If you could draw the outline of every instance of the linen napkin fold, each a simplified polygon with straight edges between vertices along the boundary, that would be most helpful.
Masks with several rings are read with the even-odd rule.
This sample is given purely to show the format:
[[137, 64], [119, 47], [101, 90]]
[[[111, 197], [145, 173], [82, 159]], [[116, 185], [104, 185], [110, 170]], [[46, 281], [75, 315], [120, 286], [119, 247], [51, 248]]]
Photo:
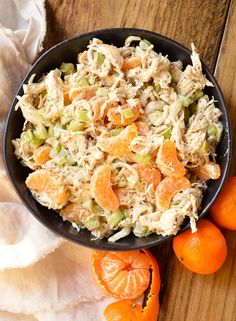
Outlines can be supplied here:
[[[92, 276], [90, 260], [91, 251], [71, 243], [60, 238], [40, 224], [28, 211], [22, 204], [12, 187], [7, 177], [2, 160], [2, 153], [0, 153], [0, 321], [45, 321], [49, 320], [68, 321], [84, 321], [103, 320], [102, 316], [104, 307], [114, 300], [105, 296], [100, 289], [96, 286]], [[41, 49], [46, 30], [44, 0], [9, 0], [0, 2], [0, 127], [0, 149], [2, 149], [2, 136], [7, 113], [16, 90], [30, 66]]]

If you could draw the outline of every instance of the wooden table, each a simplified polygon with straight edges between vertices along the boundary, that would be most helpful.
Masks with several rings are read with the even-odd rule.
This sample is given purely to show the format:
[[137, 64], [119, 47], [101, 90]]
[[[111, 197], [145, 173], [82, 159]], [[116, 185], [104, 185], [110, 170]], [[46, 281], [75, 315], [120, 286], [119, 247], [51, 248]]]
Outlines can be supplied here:
[[[46, 49], [59, 42], [71, 36], [96, 29], [114, 27], [134, 27], [152, 30], [172, 38], [188, 47], [194, 42], [200, 53], [203, 60], [215, 74], [222, 88], [230, 113], [233, 132], [236, 130], [236, 8], [236, 0], [120, 0], [47, 0], [46, 5], [48, 26], [46, 38], [44, 45]], [[228, 245], [228, 258], [222, 269], [214, 275], [208, 276], [201, 276], [190, 272], [181, 265], [173, 254], [171, 242], [159, 246], [154, 249], [161, 268], [162, 286], [160, 297], [161, 306], [159, 321], [236, 321], [236, 233], [232, 231], [224, 231]], [[231, 171], [232, 174], [236, 174], [236, 153], [234, 153]], [[234, 151], [236, 148], [236, 140], [234, 140]]]

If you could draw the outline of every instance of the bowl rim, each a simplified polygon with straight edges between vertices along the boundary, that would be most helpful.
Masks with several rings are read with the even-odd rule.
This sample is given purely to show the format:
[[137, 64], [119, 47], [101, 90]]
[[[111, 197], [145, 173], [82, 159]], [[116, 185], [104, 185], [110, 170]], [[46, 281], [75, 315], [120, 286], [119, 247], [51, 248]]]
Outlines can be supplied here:
[[[89, 248], [116, 251], [125, 251], [152, 247], [163, 243], [182, 233], [191, 227], [189, 223], [180, 228], [176, 235], [163, 236], [159, 239], [155, 239], [142, 247], [139, 245], [133, 245], [129, 248], [119, 246], [119, 242], [113, 243], [107, 242], [106, 246], [101, 246], [90, 240], [89, 244], [77, 237], [72, 235], [69, 235], [63, 230], [59, 232], [52, 227], [33, 211], [20, 192], [13, 178], [8, 163], [7, 156], [7, 133], [10, 119], [12, 114], [14, 111], [16, 97], [19, 93], [28, 78], [32, 75], [32, 71], [37, 64], [42, 60], [46, 58], [48, 54], [69, 43], [84, 37], [91, 37], [91, 39], [99, 33], [120, 32], [125, 31], [134, 32], [143, 32], [146, 36], [151, 35], [160, 39], [186, 53], [190, 56], [191, 55], [191, 51], [183, 45], [176, 41], [166, 36], [162, 35], [157, 32], [139, 28], [105, 28], [103, 29], [99, 29], [79, 34], [64, 40], [54, 45], [37, 58], [26, 74], [16, 91], [12, 99], [7, 115], [2, 139], [3, 141], [2, 148], [3, 160], [7, 174], [15, 191], [25, 206], [34, 217], [47, 228], [51, 231], [67, 240]], [[213, 204], [223, 187], [229, 172], [232, 159], [232, 130], [227, 105], [220, 87], [214, 75], [200, 58], [203, 67], [207, 72], [214, 84], [216, 90], [221, 98], [223, 103], [221, 107], [224, 111], [226, 125], [228, 133], [228, 137], [227, 141], [228, 147], [227, 159], [224, 172], [220, 179], [220, 183], [211, 200], [207, 204], [204, 209], [199, 211], [200, 212], [198, 220], [204, 217], [207, 213], [209, 209]], [[134, 234], [133, 238], [137, 238]]]

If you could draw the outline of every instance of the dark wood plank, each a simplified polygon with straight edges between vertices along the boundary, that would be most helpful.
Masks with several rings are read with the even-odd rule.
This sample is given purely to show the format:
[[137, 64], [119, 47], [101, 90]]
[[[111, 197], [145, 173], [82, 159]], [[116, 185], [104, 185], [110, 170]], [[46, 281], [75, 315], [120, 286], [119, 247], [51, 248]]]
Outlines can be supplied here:
[[229, 0], [183, 0], [164, 0], [160, 1], [152, 0], [94, 0], [90, 1], [84, 0], [46, 0], [47, 19], [49, 21], [45, 44], [46, 49], [59, 42], [67, 38], [80, 33], [102, 28], [115, 27], [134, 27], [152, 30], [168, 36], [178, 41], [188, 47], [193, 41], [201, 53], [201, 56], [208, 66], [212, 69], [214, 65], [227, 11]]

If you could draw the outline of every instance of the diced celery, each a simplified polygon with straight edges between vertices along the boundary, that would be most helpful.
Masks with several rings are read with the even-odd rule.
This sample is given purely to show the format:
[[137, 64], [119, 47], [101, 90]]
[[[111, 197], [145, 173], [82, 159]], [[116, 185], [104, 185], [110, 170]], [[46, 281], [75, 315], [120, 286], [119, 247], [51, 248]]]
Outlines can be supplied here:
[[184, 110], [184, 120], [185, 124], [187, 124], [189, 120], [190, 116], [190, 109], [187, 107], [185, 107]]
[[29, 130], [23, 132], [21, 136], [22, 136], [22, 137], [25, 141], [30, 142], [34, 137], [31, 129], [27, 129]]
[[61, 115], [60, 121], [62, 126], [63, 126], [69, 123], [71, 119], [72, 118], [64, 115], [62, 117]]
[[142, 39], [139, 43], [140, 48], [144, 50], [145, 50], [150, 46], [152, 45], [151, 42], [146, 39]]
[[56, 123], [56, 125], [54, 127], [54, 136], [56, 137], [60, 137], [62, 129], [62, 127], [60, 123]]
[[134, 113], [131, 108], [127, 108], [123, 110], [122, 111], [122, 115], [123, 115], [125, 119], [127, 119], [131, 118], [135, 116]]
[[179, 97], [183, 107], [188, 107], [192, 102], [193, 101], [189, 98], [181, 95], [179, 95]]
[[135, 226], [133, 230], [134, 235], [138, 237], [142, 237], [146, 235], [147, 234], [149, 230], [147, 226]]
[[154, 89], [157, 93], [160, 92], [161, 88], [160, 84], [156, 84], [158, 85], [154, 85]]
[[54, 126], [49, 126], [48, 129], [48, 137], [53, 137], [54, 135]]
[[174, 83], [178, 83], [182, 74], [182, 71], [180, 70], [176, 70], [172, 75], [172, 79]]
[[60, 71], [63, 72], [64, 75], [68, 75], [73, 73], [74, 71], [74, 65], [71, 63], [65, 63], [63, 62], [60, 67]]
[[87, 114], [87, 111], [83, 110], [80, 110], [78, 113], [77, 121], [78, 120], [80, 122], [85, 122], [83, 123], [90, 121], [90, 120]]
[[47, 108], [43, 107], [41, 108], [37, 111], [39, 115], [44, 116], [45, 115], [45, 111], [46, 109]]
[[89, 86], [88, 80], [84, 77], [85, 78], [81, 78], [78, 83], [78, 86], [81, 87], [85, 87]]
[[207, 140], [205, 140], [202, 145], [200, 149], [199, 150], [200, 153], [207, 153], [209, 148], [209, 144], [208, 144]]
[[146, 155], [134, 154], [134, 159], [137, 163], [142, 164], [146, 164], [150, 162], [151, 158], [151, 157], [150, 155]]
[[163, 134], [164, 139], [170, 139], [171, 137], [173, 127], [171, 125]]
[[109, 93], [109, 89], [102, 87], [98, 89], [96, 93], [97, 96], [107, 96]]
[[36, 148], [43, 144], [44, 140], [39, 138], [35, 136], [30, 142], [31, 146], [32, 146]]
[[128, 218], [129, 216], [129, 212], [125, 209], [119, 209], [122, 211], [124, 218]]
[[136, 186], [138, 182], [137, 177], [134, 175], [130, 175], [126, 177], [127, 180], [130, 187], [132, 188]]
[[45, 91], [44, 89], [41, 94], [44, 98], [46, 96], [47, 92], [46, 88]]
[[204, 92], [203, 91], [199, 89], [200, 90], [197, 90], [193, 96], [193, 100], [196, 101], [194, 100], [199, 100], [203, 95], [204, 97]]
[[118, 210], [112, 213], [107, 217], [107, 221], [111, 228], [112, 228], [116, 227], [119, 223], [124, 217], [122, 211]]
[[58, 156], [60, 152], [61, 148], [61, 145], [59, 144], [55, 147], [54, 147], [50, 150], [50, 154], [49, 154], [51, 158], [54, 158]]
[[84, 129], [84, 123], [82, 122], [77, 121], [79, 120], [72, 120], [67, 127], [68, 130], [73, 131], [80, 131]]
[[48, 135], [47, 130], [43, 124], [38, 124], [35, 129], [34, 131], [34, 135], [38, 138], [43, 140], [47, 139]]
[[120, 134], [123, 130], [123, 128], [115, 128], [117, 129], [110, 130], [111, 137], [112, 136], [116, 136]]
[[91, 231], [100, 227], [100, 217], [98, 216], [94, 216], [89, 218], [84, 222], [85, 227], [89, 230]]
[[180, 204], [182, 202], [179, 200], [175, 201], [171, 201], [171, 205], [174, 205], [175, 206]]
[[151, 112], [153, 113], [148, 114], [148, 117], [151, 123], [154, 124], [155, 124], [155, 123], [158, 119], [158, 118], [162, 116], [163, 112], [161, 111], [154, 111], [156, 112]]
[[217, 130], [216, 139], [217, 137], [217, 142], [220, 142], [222, 137], [223, 129], [223, 127], [218, 127]]
[[20, 163], [22, 166], [27, 167], [28, 167], [25, 161], [23, 160], [21, 160]]
[[105, 59], [105, 55], [99, 52], [97, 52], [97, 63], [98, 65], [102, 65]]
[[207, 131], [208, 136], [216, 136], [217, 134], [217, 130], [218, 132], [217, 126], [213, 123], [209, 125]]

